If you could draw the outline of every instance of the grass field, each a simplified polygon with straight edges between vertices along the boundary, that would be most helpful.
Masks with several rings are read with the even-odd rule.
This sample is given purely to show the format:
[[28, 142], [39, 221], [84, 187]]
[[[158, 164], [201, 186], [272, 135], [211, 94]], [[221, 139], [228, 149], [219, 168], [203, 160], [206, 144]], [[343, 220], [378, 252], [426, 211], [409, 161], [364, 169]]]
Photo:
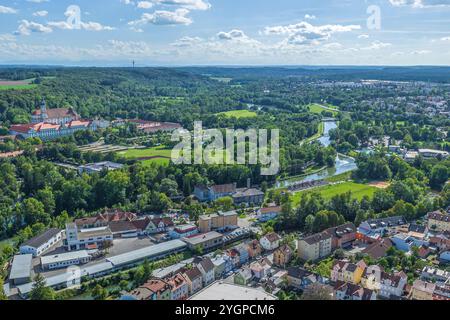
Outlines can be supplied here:
[[[318, 114], [321, 114], [323, 110], [324, 111], [329, 111], [333, 113], [333, 116], [336, 116], [339, 112], [338, 110], [334, 111], [324, 108], [321, 106], [317, 104], [311, 104], [309, 105], [308, 105], [310, 112]], [[334, 108], [332, 107], [330, 106], [330, 108]]]
[[329, 200], [333, 197], [337, 195], [352, 191], [352, 197], [360, 201], [365, 195], [372, 197], [375, 192], [377, 188], [372, 186], [350, 182], [345, 182], [343, 183], [316, 188], [312, 190], [308, 190], [294, 194], [293, 199], [294, 205], [297, 205], [299, 203], [302, 193], [308, 192], [309, 193], [320, 193], [325, 200]]
[[7, 239], [5, 240], [1, 240], [0, 243], [0, 253], [1, 253], [4, 247], [9, 244], [9, 245], [13, 245], [13, 240], [11, 239]]
[[156, 147], [143, 149], [132, 149], [125, 151], [119, 152], [119, 155], [121, 155], [128, 159], [132, 159], [149, 157], [153, 157], [157, 156], [169, 158], [171, 157], [171, 149], [168, 149], [164, 146], [160, 146]]
[[151, 159], [143, 159], [142, 162], [147, 165], [149, 165], [152, 163], [164, 164], [165, 165], [169, 164], [171, 156], [171, 149], [167, 149], [166, 146], [160, 146], [156, 147], [143, 149], [132, 149], [125, 151], [118, 152], [118, 154], [130, 160], [135, 159], [155, 157]]
[[251, 111], [247, 110], [235, 110], [231, 111], [219, 113], [219, 115], [225, 115], [226, 117], [233, 118], [231, 117], [238, 118], [252, 118], [257, 116], [256, 112]]
[[0, 91], [11, 90], [28, 90], [36, 88], [38, 86], [35, 84], [5, 84], [1, 82], [0, 83]]

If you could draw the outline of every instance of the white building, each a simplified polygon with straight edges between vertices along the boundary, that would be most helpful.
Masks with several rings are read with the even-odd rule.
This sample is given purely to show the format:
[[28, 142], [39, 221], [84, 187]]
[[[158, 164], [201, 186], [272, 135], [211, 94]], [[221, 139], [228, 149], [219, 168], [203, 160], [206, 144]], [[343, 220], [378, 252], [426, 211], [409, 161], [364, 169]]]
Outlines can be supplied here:
[[48, 251], [54, 247], [57, 243], [63, 239], [64, 231], [60, 230], [61, 229], [52, 228], [37, 236], [27, 241], [20, 246], [20, 254], [31, 254], [35, 257], [40, 256]]
[[45, 256], [41, 257], [41, 266], [43, 270], [50, 270], [69, 267], [69, 266], [83, 264], [89, 262], [91, 258], [87, 251], [83, 250], [84, 251], [77, 251], [66, 253], [49, 256]]
[[109, 227], [105, 227], [86, 229], [79, 229], [75, 223], [68, 223], [66, 226], [66, 244], [69, 251], [73, 250], [88, 249], [96, 249], [99, 247], [103, 246], [104, 243], [108, 242], [112, 243], [113, 239], [113, 235]]
[[389, 299], [391, 296], [398, 297], [402, 297], [404, 289], [407, 283], [407, 275], [402, 272], [394, 274], [390, 274], [382, 272], [381, 276], [380, 287], [379, 295]]
[[198, 258], [194, 259], [194, 264], [195, 262], [198, 269], [199, 269], [202, 275], [203, 283], [204, 287], [214, 282], [215, 278], [215, 272], [214, 265], [211, 260], [210, 258], [206, 257], [204, 258]]
[[277, 234], [273, 232], [266, 235], [260, 239], [260, 243], [262, 247], [266, 250], [271, 251], [277, 249], [281, 240], [280, 236]]

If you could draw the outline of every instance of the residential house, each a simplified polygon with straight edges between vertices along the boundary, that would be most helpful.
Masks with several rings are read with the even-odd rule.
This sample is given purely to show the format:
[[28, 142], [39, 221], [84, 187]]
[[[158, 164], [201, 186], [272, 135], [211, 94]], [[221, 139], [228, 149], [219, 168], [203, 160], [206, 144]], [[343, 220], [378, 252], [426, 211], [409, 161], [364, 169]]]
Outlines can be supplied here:
[[226, 255], [219, 255], [215, 257], [211, 259], [211, 260], [214, 265], [214, 271], [215, 279], [219, 279], [229, 272], [233, 269], [233, 264], [231, 263], [231, 259]]
[[186, 280], [180, 272], [172, 277], [169, 278], [165, 281], [170, 285], [171, 289], [171, 300], [186, 300], [189, 296], [189, 286]]
[[188, 285], [189, 290], [189, 294], [191, 295], [197, 292], [203, 288], [203, 279], [201, 271], [196, 267], [183, 271], [183, 277], [185, 278]]
[[272, 204], [271, 205], [261, 208], [258, 212], [258, 217], [257, 217], [260, 222], [267, 222], [267, 221], [275, 219], [281, 212], [283, 207]]
[[127, 212], [117, 209], [107, 210], [104, 212], [92, 217], [86, 217], [74, 220], [77, 228], [82, 229], [96, 228], [108, 226], [110, 222], [127, 221], [131, 222], [138, 219], [136, 213]]
[[288, 246], [290, 245], [282, 245], [282, 246], [275, 250], [273, 256], [273, 260], [274, 264], [281, 267], [285, 267], [291, 260], [293, 256], [293, 250]]
[[151, 219], [149, 224], [146, 229], [146, 233], [151, 234], [161, 233], [169, 231], [174, 225], [173, 220], [169, 217], [164, 217], [160, 218], [155, 218]]
[[440, 250], [450, 250], [450, 232], [441, 232], [443, 233], [438, 233], [429, 237], [429, 242], [430, 245], [435, 247]]
[[334, 250], [338, 248], [346, 248], [352, 245], [356, 238], [356, 226], [352, 223], [348, 223], [339, 226], [330, 228], [324, 231], [331, 235], [332, 239], [331, 245], [331, 249]]
[[226, 250], [225, 253], [228, 257], [233, 267], [231, 268], [234, 269], [238, 268], [241, 266], [240, 259], [239, 251], [237, 249], [233, 248]]
[[368, 266], [365, 270], [363, 275], [361, 278], [361, 285], [365, 288], [379, 292], [381, 289], [381, 277], [383, 270], [380, 266], [376, 265], [371, 265], [373, 266]]
[[429, 243], [426, 241], [424, 241], [416, 238], [408, 234], [404, 233], [398, 233], [394, 235], [390, 238], [390, 239], [395, 247], [399, 250], [406, 252], [407, 252], [411, 251], [413, 247], [419, 247], [423, 245], [427, 245]]
[[261, 280], [271, 275], [272, 271], [272, 263], [266, 258], [256, 261], [250, 264], [250, 269], [252, 272], [252, 274], [256, 279]]
[[21, 244], [19, 250], [21, 254], [31, 254], [35, 257], [38, 257], [54, 248], [56, 244], [62, 240], [63, 238], [64, 231], [60, 229], [55, 228], [51, 228], [40, 234], [32, 238]]
[[240, 244], [234, 247], [238, 252], [239, 256], [239, 261], [240, 265], [242, 265], [248, 262], [249, 260], [248, 246], [245, 244]]
[[267, 234], [260, 239], [260, 243], [263, 248], [268, 251], [270, 251], [274, 250], [278, 248], [280, 244], [281, 238], [279, 235], [274, 232], [272, 232]]
[[446, 213], [443, 213], [439, 211], [435, 211], [437, 212], [432, 212], [428, 214], [427, 219], [428, 217], [428, 227], [430, 231], [437, 231], [439, 232], [450, 231], [450, 214]]
[[389, 229], [398, 226], [405, 225], [406, 223], [405, 219], [400, 216], [396, 216], [392, 217], [383, 218], [375, 219], [370, 219], [365, 221], [360, 224], [356, 237], [359, 241], [371, 243], [379, 240], [383, 237], [388, 233]]
[[251, 270], [248, 268], [244, 268], [240, 270], [234, 275], [234, 284], [245, 286], [246, 286], [249, 284], [253, 277]]
[[152, 279], [147, 282], [141, 286], [130, 292], [127, 296], [135, 299], [136, 300], [171, 300], [171, 286], [166, 282], [160, 279]]
[[298, 252], [298, 257], [305, 261], [315, 261], [319, 259], [323, 258], [331, 254], [332, 250], [332, 236], [328, 232], [324, 231], [325, 232], [318, 233], [299, 240], [297, 248]]
[[405, 287], [407, 283], [407, 275], [403, 272], [398, 272], [393, 274], [389, 274], [385, 272], [382, 272], [381, 275], [380, 288], [379, 295], [386, 298], [397, 297], [402, 297]]
[[198, 234], [200, 232], [195, 224], [184, 224], [186, 225], [181, 225], [177, 226], [172, 230], [169, 231], [169, 236], [173, 239], [188, 238]]
[[322, 278], [303, 268], [299, 267], [287, 267], [287, 285], [292, 288], [299, 290], [303, 290], [315, 283], [319, 282], [323, 282]]
[[205, 287], [207, 286], [215, 280], [215, 270], [214, 265], [209, 257], [196, 257], [193, 262], [197, 267], [200, 271], [202, 275], [203, 285]]
[[365, 288], [355, 284], [349, 283], [344, 282], [339, 280], [336, 283], [334, 287], [334, 295], [336, 300], [376, 300], [376, 293], [372, 290]]
[[440, 283], [444, 283], [450, 280], [450, 272], [448, 271], [443, 270], [435, 268], [429, 266], [425, 266], [422, 271], [421, 275], [421, 279], [424, 280], [432, 282]]
[[414, 281], [411, 291], [411, 299], [414, 300], [433, 300], [433, 295], [436, 289], [436, 284], [435, 284], [418, 279]]
[[231, 184], [215, 185], [210, 186], [198, 185], [200, 186], [195, 186], [194, 190], [194, 194], [197, 199], [202, 202], [211, 202], [223, 197], [232, 196], [236, 191], [236, 183]]
[[262, 247], [259, 241], [255, 239], [255, 240], [250, 241], [248, 244], [248, 250], [249, 258], [253, 259], [257, 257], [261, 256], [262, 252]]
[[355, 284], [355, 285], [360, 283], [364, 272], [367, 266], [363, 260], [362, 260], [355, 264], [345, 261], [336, 261], [333, 266], [331, 272], [331, 280], [336, 282], [341, 281], [348, 283]]
[[387, 251], [393, 246], [392, 242], [389, 238], [385, 238], [374, 242], [365, 248], [362, 252], [363, 254], [367, 254], [368, 255], [372, 258], [376, 260], [382, 257], [386, 256]]

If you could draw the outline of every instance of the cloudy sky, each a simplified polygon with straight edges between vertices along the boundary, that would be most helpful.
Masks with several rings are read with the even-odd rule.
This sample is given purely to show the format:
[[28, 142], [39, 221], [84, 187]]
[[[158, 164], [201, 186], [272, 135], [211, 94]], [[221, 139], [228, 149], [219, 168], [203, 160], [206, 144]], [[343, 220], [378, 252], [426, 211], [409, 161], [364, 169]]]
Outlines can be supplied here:
[[450, 0], [150, 0], [146, 1], [126, 0], [0, 0], [0, 64], [23, 63], [32, 64], [101, 65], [130, 65], [134, 59], [137, 65], [359, 65], [450, 65]]

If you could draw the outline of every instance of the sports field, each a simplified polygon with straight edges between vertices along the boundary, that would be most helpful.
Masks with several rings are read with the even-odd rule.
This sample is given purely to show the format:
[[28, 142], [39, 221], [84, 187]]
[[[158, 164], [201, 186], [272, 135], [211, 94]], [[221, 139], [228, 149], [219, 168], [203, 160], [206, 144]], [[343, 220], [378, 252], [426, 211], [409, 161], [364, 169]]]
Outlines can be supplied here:
[[235, 117], [233, 118], [252, 118], [257, 116], [257, 113], [252, 111], [246, 110], [235, 110], [231, 111], [219, 113], [219, 115], [224, 115], [229, 118]]
[[352, 196], [354, 199], [361, 200], [365, 195], [372, 197], [377, 189], [377, 187], [372, 186], [364, 184], [360, 184], [352, 182], [346, 182], [342, 183], [330, 185], [317, 188], [296, 193], [293, 196], [294, 205], [297, 205], [299, 203], [302, 193], [320, 193], [325, 200], [329, 200], [333, 197], [340, 194], [346, 193], [350, 191], [352, 192]]

